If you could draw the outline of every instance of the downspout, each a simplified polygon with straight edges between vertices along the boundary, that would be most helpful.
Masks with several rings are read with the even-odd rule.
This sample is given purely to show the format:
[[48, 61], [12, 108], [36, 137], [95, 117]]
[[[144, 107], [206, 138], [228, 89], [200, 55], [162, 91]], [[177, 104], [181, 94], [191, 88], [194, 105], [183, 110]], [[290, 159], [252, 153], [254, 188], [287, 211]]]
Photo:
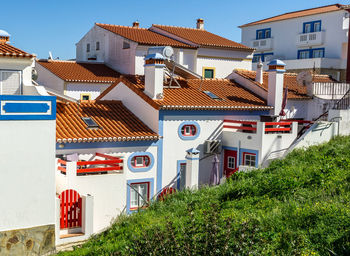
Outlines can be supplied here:
[[346, 6], [344, 9], [348, 12], [349, 25], [348, 30], [348, 42], [347, 55], [347, 59], [346, 76], [346, 82], [349, 83], [350, 81], [350, 10], [350, 6]]

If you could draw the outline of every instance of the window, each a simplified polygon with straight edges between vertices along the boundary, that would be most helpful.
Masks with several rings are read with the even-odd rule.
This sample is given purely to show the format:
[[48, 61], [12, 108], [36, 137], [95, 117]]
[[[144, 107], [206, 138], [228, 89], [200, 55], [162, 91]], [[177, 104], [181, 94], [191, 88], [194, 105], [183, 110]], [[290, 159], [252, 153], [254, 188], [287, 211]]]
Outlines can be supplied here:
[[90, 117], [82, 117], [82, 119], [87, 126], [87, 128], [93, 129], [94, 128], [99, 128], [98, 124]]
[[20, 95], [21, 93], [21, 73], [20, 71], [16, 71], [0, 70], [0, 93], [3, 95]]
[[150, 165], [150, 161], [151, 162], [149, 157], [145, 155], [138, 155], [140, 156], [135, 156], [131, 159], [131, 163], [132, 167], [136, 168], [140, 168], [147, 167]]
[[213, 93], [209, 91], [203, 91], [204, 93], [212, 99], [218, 100], [222, 100], [222, 99]]
[[100, 42], [96, 42], [96, 50], [100, 50]]
[[129, 49], [130, 48], [130, 44], [128, 42], [124, 41], [123, 44], [123, 49]]
[[250, 153], [248, 153], [244, 152], [243, 155], [243, 161], [245, 166], [249, 166], [254, 167], [256, 166], [256, 154]]
[[254, 54], [253, 59], [254, 64], [255, 62], [259, 62], [260, 59], [263, 63], [264, 62], [271, 60], [273, 56], [273, 53], [261, 53], [257, 54]]
[[317, 48], [319, 49], [315, 49], [299, 50], [298, 53], [298, 59], [316, 58], [324, 58], [325, 54], [325, 49], [323, 48]]
[[130, 209], [132, 210], [141, 207], [145, 206], [148, 201], [149, 201], [150, 187], [150, 183], [148, 182], [145, 182], [141, 183], [131, 183], [130, 186]]
[[309, 58], [309, 50], [300, 50], [299, 53], [298, 59], [305, 59]]
[[214, 78], [215, 76], [215, 68], [210, 68], [204, 67], [203, 70], [203, 77], [206, 78]]
[[177, 189], [181, 190], [185, 188], [186, 186], [186, 163], [180, 163], [179, 168], [180, 168], [179, 171], [179, 178], [177, 186]]
[[312, 58], [323, 58], [324, 56], [324, 49], [315, 49], [317, 50], [313, 50], [312, 53]]
[[271, 38], [271, 28], [268, 28], [266, 29], [257, 30], [256, 32], [256, 40], [263, 39]]
[[183, 136], [195, 136], [197, 132], [196, 129], [197, 128], [193, 125], [184, 125], [183, 127], [182, 125], [181, 132]]
[[80, 96], [81, 101], [88, 100], [90, 100], [91, 96], [91, 94], [87, 93], [82, 93]]
[[88, 43], [86, 48], [86, 52], [90, 52], [90, 44]]
[[310, 33], [317, 32], [321, 31], [321, 21], [319, 20], [320, 21], [307, 22], [303, 24], [303, 33]]
[[228, 155], [227, 164], [228, 166], [226, 167], [230, 169], [234, 169], [236, 168], [235, 165], [235, 157], [229, 156]]

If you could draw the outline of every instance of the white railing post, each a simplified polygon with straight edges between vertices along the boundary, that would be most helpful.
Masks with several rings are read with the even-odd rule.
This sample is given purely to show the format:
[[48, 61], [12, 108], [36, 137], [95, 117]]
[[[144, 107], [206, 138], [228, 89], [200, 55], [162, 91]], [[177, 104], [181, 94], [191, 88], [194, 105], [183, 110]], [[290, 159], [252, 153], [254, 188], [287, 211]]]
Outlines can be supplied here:
[[93, 235], [93, 209], [94, 211], [93, 202], [93, 196], [89, 195], [83, 196], [82, 197], [82, 221], [82, 231], [85, 235], [90, 236], [92, 233]]
[[77, 171], [77, 162], [67, 162], [66, 167], [66, 172], [67, 182], [68, 188], [73, 189], [74, 189], [75, 183], [76, 185], [75, 179], [76, 181]]

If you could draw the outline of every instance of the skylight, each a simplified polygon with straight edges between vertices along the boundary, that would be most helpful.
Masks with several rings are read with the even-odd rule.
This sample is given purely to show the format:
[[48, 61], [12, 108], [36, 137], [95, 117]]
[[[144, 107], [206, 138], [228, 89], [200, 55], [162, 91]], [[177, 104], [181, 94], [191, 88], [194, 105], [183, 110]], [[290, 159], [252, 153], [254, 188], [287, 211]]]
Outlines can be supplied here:
[[83, 122], [84, 121], [87, 126], [87, 128], [99, 128], [98, 124], [90, 117], [82, 117]]
[[209, 91], [203, 91], [204, 93], [212, 99], [218, 100], [222, 100], [223, 99], [219, 97], [213, 93]]

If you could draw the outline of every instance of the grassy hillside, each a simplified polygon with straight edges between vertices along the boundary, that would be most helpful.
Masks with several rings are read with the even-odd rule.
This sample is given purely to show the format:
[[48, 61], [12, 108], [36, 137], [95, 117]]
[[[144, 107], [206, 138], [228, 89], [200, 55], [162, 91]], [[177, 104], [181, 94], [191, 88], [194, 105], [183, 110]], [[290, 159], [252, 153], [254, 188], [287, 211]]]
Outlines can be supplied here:
[[273, 162], [268, 168], [247, 173], [239, 173], [223, 185], [215, 187], [206, 187], [196, 191], [185, 191], [177, 194], [164, 202], [156, 202], [143, 212], [121, 217], [109, 230], [91, 239], [80, 248], [76, 248], [73, 252], [65, 252], [60, 255], [257, 255], [350, 255], [350, 137], [339, 137], [327, 144], [293, 152], [286, 159]]

